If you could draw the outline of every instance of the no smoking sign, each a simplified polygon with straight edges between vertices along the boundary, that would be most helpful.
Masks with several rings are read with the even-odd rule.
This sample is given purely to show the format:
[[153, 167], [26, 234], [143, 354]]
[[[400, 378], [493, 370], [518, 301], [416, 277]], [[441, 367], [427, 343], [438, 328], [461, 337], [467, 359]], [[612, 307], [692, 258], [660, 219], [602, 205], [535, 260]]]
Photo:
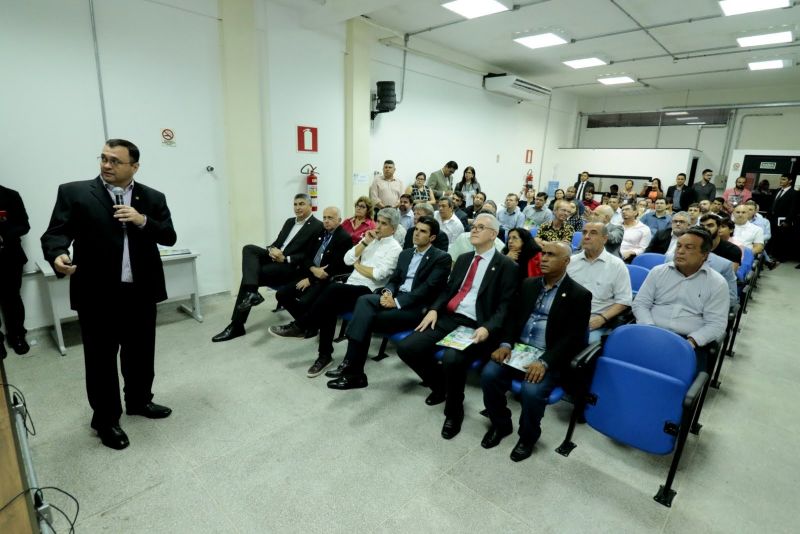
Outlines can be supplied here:
[[176, 143], [174, 139], [175, 138], [175, 134], [173, 130], [169, 128], [163, 128], [161, 131], [162, 145], [171, 147], [175, 147]]

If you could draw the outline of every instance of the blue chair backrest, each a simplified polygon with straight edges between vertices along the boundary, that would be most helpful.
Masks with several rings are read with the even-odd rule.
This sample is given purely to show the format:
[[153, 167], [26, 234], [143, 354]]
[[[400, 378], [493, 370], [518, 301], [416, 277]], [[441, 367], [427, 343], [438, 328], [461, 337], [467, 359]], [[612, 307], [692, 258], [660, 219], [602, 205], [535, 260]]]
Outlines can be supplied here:
[[642, 254], [635, 256], [631, 264], [643, 267], [649, 270], [656, 266], [660, 265], [665, 263], [665, 255], [657, 253], [642, 253]]
[[747, 274], [752, 270], [754, 262], [754, 255], [752, 249], [745, 246], [742, 257], [742, 261], [738, 270], [737, 271], [737, 279], [740, 281], [745, 281]]
[[627, 267], [629, 273], [631, 284], [631, 288], [634, 293], [638, 291], [649, 273], [648, 269], [641, 266], [628, 264]]
[[582, 243], [582, 239], [583, 235], [581, 231], [576, 231], [573, 236], [571, 245], [573, 251], [576, 251], [580, 249]]
[[653, 454], [669, 454], [674, 448], [677, 436], [665, 431], [665, 425], [670, 422], [677, 428], [681, 421], [684, 398], [696, 374], [696, 361], [694, 352], [687, 340], [673, 333], [650, 325], [624, 325], [612, 331], [605, 343], [602, 354], [598, 359], [590, 391], [596, 403], [587, 405], [585, 415], [588, 424], [600, 432], [616, 440]]
[[535, 227], [531, 227], [530, 230], [531, 237], [536, 237], [536, 236], [538, 232], [538, 227], [534, 226]]

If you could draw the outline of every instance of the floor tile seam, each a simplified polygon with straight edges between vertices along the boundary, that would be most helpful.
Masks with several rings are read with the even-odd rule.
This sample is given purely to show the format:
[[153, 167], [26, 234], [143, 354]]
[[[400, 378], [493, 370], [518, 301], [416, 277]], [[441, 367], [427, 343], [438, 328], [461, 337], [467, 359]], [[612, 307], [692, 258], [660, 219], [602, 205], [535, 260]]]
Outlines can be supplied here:
[[198, 468], [190, 468], [188, 473], [195, 481], [207, 498], [214, 502], [227, 523], [234, 528], [237, 533], [241, 533], [243, 532], [233, 518], [228, 512], [226, 507], [209, 491], [209, 489], [197, 473]]
[[[378, 524], [379, 527], [383, 527], [392, 519], [400, 514], [411, 505], [411, 503], [419, 497], [419, 494], [411, 494], [408, 498], [404, 499], [402, 503], [390, 514], [389, 514], [382, 520]], [[443, 478], [447, 477], [446, 473], [438, 469], [436, 470], [440, 472], [441, 476], [428, 481], [422, 488], [429, 488]]]
[[167, 482], [169, 479], [163, 479], [138, 491], [131, 495], [103, 509], [84, 517], [80, 518], [76, 524], [76, 526], [91, 518], [101, 515], [118, 508], [142, 495], [147, 492]]
[[472, 493], [474, 497], [477, 497], [489, 504], [491, 507], [516, 520], [522, 524], [533, 528], [534, 530], [542, 525], [539, 524], [541, 523], [533, 524], [524, 518], [518, 515], [512, 510], [508, 510], [491, 500], [487, 498], [483, 495], [463, 482], [453, 477], [448, 474], [447, 476], [451, 481]]

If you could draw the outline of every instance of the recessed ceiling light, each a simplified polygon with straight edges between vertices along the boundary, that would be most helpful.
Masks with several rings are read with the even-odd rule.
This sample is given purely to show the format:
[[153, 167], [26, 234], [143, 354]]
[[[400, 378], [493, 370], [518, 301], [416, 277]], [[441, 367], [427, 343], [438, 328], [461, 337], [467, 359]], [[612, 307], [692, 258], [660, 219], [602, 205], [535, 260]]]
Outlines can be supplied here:
[[454, 12], [468, 19], [476, 18], [509, 10], [508, 6], [496, 0], [456, 0], [442, 4], [442, 7]]
[[776, 60], [768, 60], [756, 62], [752, 62], [748, 63], [748, 68], [753, 71], [758, 70], [780, 69], [786, 67], [786, 62], [780, 58]]
[[791, 30], [772, 33], [737, 38], [737, 41], [740, 47], [749, 47], [792, 42], [793, 38]]
[[566, 65], [574, 69], [580, 69], [590, 67], [598, 66], [607, 65], [607, 62], [602, 59], [595, 57], [589, 57], [591, 58], [586, 58], [566, 61], [562, 62]]
[[615, 77], [598, 78], [597, 81], [605, 85], [613, 85], [630, 83], [634, 83], [635, 81], [634, 79], [628, 76], [619, 76]]
[[690, 117], [678, 117], [675, 119], [679, 121], [690, 120], [698, 120], [698, 117], [694, 116]]
[[671, 112], [665, 112], [664, 114], [668, 116], [688, 115], [688, 112], [686, 111], [673, 111]]
[[747, 13], [789, 7], [790, 5], [790, 0], [722, 0], [718, 2], [722, 10], [726, 16], [730, 16]]
[[542, 33], [544, 34], [533, 35], [514, 39], [515, 42], [532, 49], [535, 49], [564, 44], [566, 44], [567, 40], [560, 36], [554, 33]]
[[705, 122], [689, 122], [684, 124], [691, 125], [704, 125], [707, 123]]

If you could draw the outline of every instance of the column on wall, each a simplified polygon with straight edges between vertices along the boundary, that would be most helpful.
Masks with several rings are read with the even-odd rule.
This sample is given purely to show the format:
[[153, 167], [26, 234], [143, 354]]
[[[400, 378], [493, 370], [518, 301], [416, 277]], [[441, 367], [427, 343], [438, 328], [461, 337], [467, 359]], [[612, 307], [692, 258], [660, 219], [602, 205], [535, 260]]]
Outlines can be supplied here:
[[[359, 196], [367, 194], [369, 183], [372, 178], [369, 167], [370, 123], [370, 48], [371, 31], [369, 27], [358, 18], [347, 20], [346, 27], [345, 88], [345, 213], [349, 213], [349, 207]], [[355, 183], [354, 175], [367, 176], [367, 183]]]

